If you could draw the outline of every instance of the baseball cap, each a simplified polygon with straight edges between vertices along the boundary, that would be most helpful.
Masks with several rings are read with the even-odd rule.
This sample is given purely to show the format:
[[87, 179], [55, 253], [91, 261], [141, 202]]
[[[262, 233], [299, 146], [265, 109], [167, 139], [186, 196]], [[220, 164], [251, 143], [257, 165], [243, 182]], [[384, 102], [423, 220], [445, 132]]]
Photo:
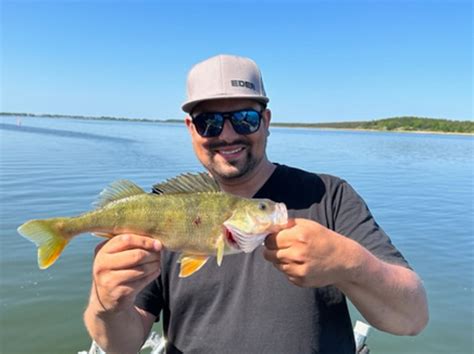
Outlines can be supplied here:
[[190, 113], [198, 103], [209, 100], [231, 98], [239, 98], [252, 99], [260, 102], [266, 104], [269, 100], [265, 92], [261, 73], [257, 65], [253, 60], [243, 57], [228, 55], [217, 55], [201, 62], [192, 67], [188, 75], [187, 82], [187, 100], [183, 103], [182, 108], [184, 112]]

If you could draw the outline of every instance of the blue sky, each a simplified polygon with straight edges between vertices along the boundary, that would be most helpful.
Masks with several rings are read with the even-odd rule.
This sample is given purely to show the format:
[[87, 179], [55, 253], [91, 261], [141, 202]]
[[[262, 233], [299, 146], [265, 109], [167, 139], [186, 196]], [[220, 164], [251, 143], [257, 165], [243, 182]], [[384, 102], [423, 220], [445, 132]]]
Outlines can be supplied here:
[[250, 56], [260, 65], [275, 122], [317, 122], [366, 120], [405, 115], [459, 119], [472, 119], [472, 6], [470, 1], [403, 0], [367, 1], [140, 1], [16, 1], [2, 0], [1, 17], [1, 98], [0, 111], [166, 119], [183, 117], [180, 107], [185, 97], [185, 83], [187, 72], [194, 63], [220, 53]]

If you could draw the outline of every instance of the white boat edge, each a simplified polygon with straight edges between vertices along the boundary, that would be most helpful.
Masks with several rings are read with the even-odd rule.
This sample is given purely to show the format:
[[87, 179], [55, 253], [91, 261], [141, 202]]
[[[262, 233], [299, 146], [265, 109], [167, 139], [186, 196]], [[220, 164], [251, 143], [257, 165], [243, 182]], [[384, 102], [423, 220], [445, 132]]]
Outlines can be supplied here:
[[[356, 354], [368, 354], [371, 352], [366, 345], [366, 340], [370, 330], [372, 327], [365, 323], [360, 321], [356, 321], [354, 328], [354, 334], [356, 345]], [[147, 349], [151, 349], [150, 354], [164, 354], [166, 345], [166, 339], [162, 336], [156, 332], [152, 332], [142, 347], [140, 351]], [[93, 341], [89, 350], [90, 351], [81, 351], [77, 354], [107, 354], [99, 347], [95, 341]]]

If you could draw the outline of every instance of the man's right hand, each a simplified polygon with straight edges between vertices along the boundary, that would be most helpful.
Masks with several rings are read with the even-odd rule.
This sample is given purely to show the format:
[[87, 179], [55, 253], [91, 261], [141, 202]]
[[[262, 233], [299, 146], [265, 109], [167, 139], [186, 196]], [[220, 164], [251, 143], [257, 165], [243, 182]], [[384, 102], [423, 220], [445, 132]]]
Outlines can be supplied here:
[[144, 287], [160, 275], [160, 258], [162, 246], [160, 242], [151, 238], [132, 234], [121, 234], [97, 246], [93, 269], [93, 283], [89, 303], [84, 315], [85, 324], [89, 333], [102, 349], [111, 353], [136, 353], [144, 342], [156, 318], [155, 316], [135, 306], [134, 302], [137, 295]]
[[91, 303], [96, 302], [95, 310], [97, 314], [110, 314], [128, 310], [133, 306], [136, 296], [146, 285], [159, 276], [160, 272], [160, 260], [162, 244], [153, 238], [131, 234], [121, 234], [97, 246], [96, 250], [96, 254], [93, 266], [93, 286], [91, 296]]

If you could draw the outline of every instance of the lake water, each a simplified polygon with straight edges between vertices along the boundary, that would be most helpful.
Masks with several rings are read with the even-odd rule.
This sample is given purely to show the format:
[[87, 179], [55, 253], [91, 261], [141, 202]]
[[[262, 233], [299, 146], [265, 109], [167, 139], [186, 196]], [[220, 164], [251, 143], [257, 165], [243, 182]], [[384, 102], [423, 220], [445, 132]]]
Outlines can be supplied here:
[[[90, 340], [83, 326], [82, 315], [88, 297], [93, 250], [99, 239], [89, 235], [76, 238], [55, 265], [44, 271], [37, 269], [35, 245], [17, 235], [16, 228], [28, 219], [77, 214], [90, 209], [92, 203], [103, 188], [116, 179], [127, 178], [148, 189], [154, 183], [183, 172], [203, 170], [194, 156], [185, 125], [169, 124], [37, 118], [23, 118], [22, 127], [17, 127], [15, 117], [0, 117], [0, 273], [0, 352], [5, 354], [16, 353], [76, 353], [89, 348]], [[268, 152], [270, 160], [317, 172], [334, 174], [348, 180], [365, 199], [376, 218], [423, 279], [428, 293], [431, 319], [427, 329], [418, 337], [399, 337], [373, 330], [367, 341], [373, 353], [473, 353], [474, 228], [473, 187], [473, 156], [474, 140], [471, 136], [333, 131], [273, 128], [269, 140]], [[353, 310], [353, 321], [360, 316]]]

